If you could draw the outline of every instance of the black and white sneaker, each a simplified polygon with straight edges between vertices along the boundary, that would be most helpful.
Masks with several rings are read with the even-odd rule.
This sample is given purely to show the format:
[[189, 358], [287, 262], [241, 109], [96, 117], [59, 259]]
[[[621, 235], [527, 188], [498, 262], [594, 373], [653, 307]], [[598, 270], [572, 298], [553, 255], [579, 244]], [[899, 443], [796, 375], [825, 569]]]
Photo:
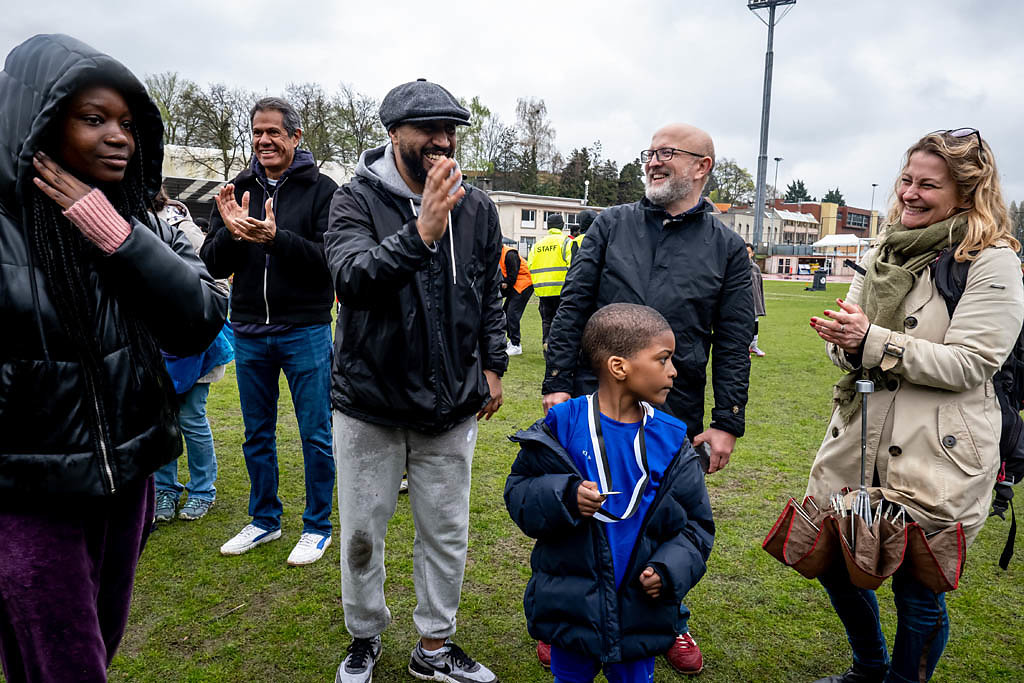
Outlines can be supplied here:
[[432, 656], [426, 655], [419, 642], [413, 649], [408, 670], [415, 677], [424, 680], [451, 683], [497, 683], [497, 676], [486, 667], [475, 661], [450, 640], [447, 640], [442, 651]]
[[347, 649], [347, 655], [337, 670], [335, 683], [372, 683], [374, 666], [379, 659], [382, 651], [381, 637], [379, 635], [369, 639], [355, 638]]

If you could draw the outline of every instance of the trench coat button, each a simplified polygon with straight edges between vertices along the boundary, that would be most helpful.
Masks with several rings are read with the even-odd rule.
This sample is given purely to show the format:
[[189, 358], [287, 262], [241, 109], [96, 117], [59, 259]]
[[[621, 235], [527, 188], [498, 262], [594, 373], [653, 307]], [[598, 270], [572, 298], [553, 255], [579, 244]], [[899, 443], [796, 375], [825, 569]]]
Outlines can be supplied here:
[[945, 447], [950, 448], [954, 447], [957, 443], [957, 439], [951, 435], [947, 435], [943, 437], [942, 442]]
[[895, 379], [891, 379], [887, 381], [885, 386], [888, 391], [892, 392], [897, 390], [899, 386], [899, 382]]
[[905, 318], [904, 323], [905, 329], [913, 329], [918, 325], [918, 320], [913, 316], [909, 316]]
[[839, 433], [839, 429], [837, 427], [833, 427], [833, 428], [831, 433], [833, 438], [834, 438], [838, 437]]
[[888, 451], [890, 455], [894, 457], [898, 456], [902, 454], [902, 449], [898, 446], [894, 445], [889, 447]]

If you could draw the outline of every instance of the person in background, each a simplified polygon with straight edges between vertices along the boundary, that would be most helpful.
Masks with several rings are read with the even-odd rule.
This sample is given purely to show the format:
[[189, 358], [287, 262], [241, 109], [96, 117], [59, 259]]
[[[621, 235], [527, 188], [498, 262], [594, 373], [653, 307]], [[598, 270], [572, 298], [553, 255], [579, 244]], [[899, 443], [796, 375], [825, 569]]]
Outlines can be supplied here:
[[501, 292], [504, 299], [503, 308], [506, 318], [506, 331], [508, 338], [506, 353], [510, 356], [521, 355], [523, 351], [521, 343], [520, 321], [526, 306], [533, 293], [533, 288], [531, 274], [527, 263], [521, 259], [519, 253], [516, 249], [503, 245], [500, 264], [502, 277]]
[[[190, 480], [184, 487], [178, 480], [178, 459], [173, 460], [156, 471], [154, 478], [156, 489], [155, 522], [168, 522], [173, 518], [182, 492], [187, 490], [187, 500], [177, 515], [181, 520], [194, 521], [206, 515], [216, 498], [217, 463], [213, 437], [206, 413], [206, 406], [211, 384], [223, 378], [226, 366], [234, 357], [229, 327], [225, 327], [206, 351], [183, 359], [164, 353], [165, 361], [179, 397], [179, 423], [185, 442]], [[192, 219], [187, 206], [167, 197], [166, 190], [162, 188], [153, 202], [157, 217], [184, 233], [192, 245], [197, 256], [205, 235]], [[218, 280], [217, 284], [226, 297], [229, 293], [227, 281]]]
[[[1017, 242], [1003, 198], [993, 152], [976, 129], [930, 132], [908, 148], [894, 186], [894, 198], [879, 243], [861, 261], [866, 273], [855, 275], [846, 299], [837, 299], [837, 308], [811, 318], [810, 325], [825, 342], [829, 359], [847, 373], [835, 386], [833, 415], [810, 472], [807, 493], [819, 500], [860, 481], [861, 401], [854, 384], [864, 378], [876, 383], [867, 406], [867, 472], [873, 473], [873, 493], [904, 507], [927, 534], [960, 522], [969, 546], [987, 520], [993, 486], [999, 469], [1000, 407], [990, 380], [1012, 351], [1024, 321], [1024, 291]], [[949, 620], [944, 594], [931, 591], [904, 564], [891, 578], [897, 618], [891, 655], [879, 621], [880, 608], [874, 592], [852, 585], [844, 564], [840, 561], [819, 579], [846, 631], [852, 650], [853, 664], [845, 673], [820, 679], [818, 683], [904, 683], [930, 680], [949, 638]], [[951, 315], [940, 287], [944, 285], [943, 266], [966, 269], [964, 290]]]
[[747, 243], [746, 247], [751, 266], [751, 275], [754, 309], [754, 320], [753, 337], [749, 347], [749, 352], [758, 357], [763, 357], [767, 354], [758, 347], [758, 331], [759, 323], [758, 318], [766, 315], [763, 279], [761, 271], [755, 260], [755, 251], [752, 244]]
[[539, 301], [539, 308], [542, 324], [542, 343], [546, 352], [551, 324], [558, 308], [571, 257], [569, 246], [571, 238], [563, 233], [564, 222], [561, 213], [553, 213], [547, 219], [548, 235], [535, 244], [528, 258], [528, 265], [533, 282], [534, 291]]
[[578, 223], [576, 227], [576, 231], [572, 237], [571, 253], [570, 264], [575, 257], [582, 244], [585, 235], [590, 226], [597, 217], [597, 212], [591, 209], [585, 209], [578, 214]]
[[152, 525], [154, 502], [152, 472], [182, 453], [176, 398], [159, 349], [186, 356], [206, 349], [224, 325], [227, 302], [184, 235], [152, 216], [152, 200], [161, 185], [163, 127], [159, 111], [136, 76], [118, 61], [67, 35], [36, 35], [10, 51], [0, 78], [0, 325], [7, 333], [0, 336], [0, 638], [0, 660], [7, 683], [102, 682], [127, 625], [136, 567]]

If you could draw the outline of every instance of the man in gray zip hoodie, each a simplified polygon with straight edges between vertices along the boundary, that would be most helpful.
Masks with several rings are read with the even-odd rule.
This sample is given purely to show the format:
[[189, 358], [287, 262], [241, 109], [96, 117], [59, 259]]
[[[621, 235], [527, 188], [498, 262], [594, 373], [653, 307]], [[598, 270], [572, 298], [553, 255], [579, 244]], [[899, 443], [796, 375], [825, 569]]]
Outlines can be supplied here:
[[412, 651], [408, 670], [420, 679], [489, 683], [497, 677], [453, 643], [468, 545], [470, 476], [478, 419], [492, 415], [501, 405], [501, 376], [507, 365], [499, 285], [500, 229], [495, 206], [484, 192], [463, 183], [454, 157], [457, 125], [468, 125], [469, 114], [444, 88], [424, 80], [393, 88], [382, 103], [380, 117], [391, 138], [387, 145], [364, 152], [353, 180], [339, 189], [332, 202], [325, 252], [341, 307], [337, 325], [332, 391], [334, 452], [338, 470], [342, 589], [345, 624], [353, 640], [335, 678], [337, 683], [368, 683], [381, 652], [381, 634], [392, 620], [384, 596], [384, 538], [396, 504], [403, 471], [408, 470], [409, 496], [416, 527], [413, 549], [414, 583], [418, 601], [412, 617], [421, 638]]

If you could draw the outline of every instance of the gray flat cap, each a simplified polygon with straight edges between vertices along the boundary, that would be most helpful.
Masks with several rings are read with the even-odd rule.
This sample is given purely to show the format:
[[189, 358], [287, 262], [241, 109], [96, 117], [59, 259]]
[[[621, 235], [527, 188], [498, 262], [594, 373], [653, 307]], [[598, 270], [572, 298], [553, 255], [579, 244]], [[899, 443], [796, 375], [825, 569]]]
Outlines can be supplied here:
[[457, 100], [443, 86], [421, 79], [394, 87], [385, 97], [379, 109], [379, 117], [385, 128], [390, 130], [394, 126], [405, 123], [421, 121], [450, 121], [458, 125], [470, 125], [470, 112], [459, 104]]

